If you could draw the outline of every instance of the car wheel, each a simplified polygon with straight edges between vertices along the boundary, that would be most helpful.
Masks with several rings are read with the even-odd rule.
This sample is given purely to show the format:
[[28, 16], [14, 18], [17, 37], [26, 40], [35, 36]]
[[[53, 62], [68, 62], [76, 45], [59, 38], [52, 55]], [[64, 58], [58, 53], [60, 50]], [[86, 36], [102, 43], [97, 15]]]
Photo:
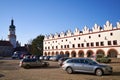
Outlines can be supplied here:
[[72, 74], [73, 72], [72, 68], [70, 67], [69, 67], [66, 69], [67, 73]]
[[101, 69], [97, 69], [95, 73], [97, 76], [102, 76], [103, 75], [103, 71]]

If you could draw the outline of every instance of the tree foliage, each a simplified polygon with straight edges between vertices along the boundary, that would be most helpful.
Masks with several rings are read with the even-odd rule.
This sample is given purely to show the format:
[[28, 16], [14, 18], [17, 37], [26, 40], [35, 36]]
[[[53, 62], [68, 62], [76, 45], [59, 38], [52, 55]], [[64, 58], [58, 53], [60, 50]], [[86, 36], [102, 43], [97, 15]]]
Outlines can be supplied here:
[[43, 53], [43, 44], [44, 36], [42, 35], [37, 36], [35, 39], [32, 40], [31, 45], [30, 47], [29, 45], [29, 49], [30, 53], [31, 53], [35, 55], [42, 55]]

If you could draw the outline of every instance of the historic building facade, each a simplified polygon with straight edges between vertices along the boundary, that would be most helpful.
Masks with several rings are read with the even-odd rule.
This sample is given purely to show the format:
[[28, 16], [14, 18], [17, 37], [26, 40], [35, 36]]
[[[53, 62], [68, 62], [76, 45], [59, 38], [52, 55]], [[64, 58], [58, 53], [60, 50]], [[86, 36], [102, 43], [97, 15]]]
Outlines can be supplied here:
[[50, 56], [54, 56], [59, 54], [63, 55], [63, 54], [68, 56], [71, 57], [90, 57], [98, 55], [96, 54], [101, 54], [105, 56], [107, 56], [113, 58], [120, 58], [120, 27], [120, 22], [117, 22], [117, 24], [114, 28], [113, 26], [108, 20], [102, 28], [96, 24], [94, 26], [92, 29], [89, 29], [89, 28], [85, 26], [82, 31], [76, 28], [74, 32], [72, 32], [69, 30], [66, 32], [61, 32], [60, 34], [56, 33], [53, 36], [52, 34], [45, 36], [43, 45], [44, 45], [43, 55]]

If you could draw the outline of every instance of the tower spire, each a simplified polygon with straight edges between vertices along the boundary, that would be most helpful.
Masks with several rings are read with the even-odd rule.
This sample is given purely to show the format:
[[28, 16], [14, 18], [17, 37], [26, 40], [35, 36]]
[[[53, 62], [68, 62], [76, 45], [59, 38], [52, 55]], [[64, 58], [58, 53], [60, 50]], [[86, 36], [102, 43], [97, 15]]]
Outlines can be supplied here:
[[14, 20], [12, 18], [11, 23], [11, 25], [14, 25]]

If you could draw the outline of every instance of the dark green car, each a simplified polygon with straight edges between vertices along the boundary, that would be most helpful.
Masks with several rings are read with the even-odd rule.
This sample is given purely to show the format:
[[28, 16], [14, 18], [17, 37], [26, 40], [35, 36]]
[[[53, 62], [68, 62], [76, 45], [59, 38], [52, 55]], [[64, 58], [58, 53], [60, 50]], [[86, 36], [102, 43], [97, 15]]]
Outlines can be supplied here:
[[35, 59], [25, 58], [27, 59], [22, 59], [20, 62], [19, 66], [27, 69], [33, 67], [48, 67], [49, 65], [49, 63], [47, 62], [42, 61], [42, 60]]

